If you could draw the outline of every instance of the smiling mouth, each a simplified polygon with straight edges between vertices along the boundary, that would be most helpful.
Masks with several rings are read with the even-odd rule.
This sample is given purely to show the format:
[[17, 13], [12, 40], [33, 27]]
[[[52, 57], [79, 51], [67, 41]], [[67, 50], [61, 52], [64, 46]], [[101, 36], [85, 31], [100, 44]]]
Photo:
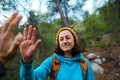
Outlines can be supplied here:
[[70, 46], [68, 45], [64, 45], [65, 46], [62, 46], [66, 48]]

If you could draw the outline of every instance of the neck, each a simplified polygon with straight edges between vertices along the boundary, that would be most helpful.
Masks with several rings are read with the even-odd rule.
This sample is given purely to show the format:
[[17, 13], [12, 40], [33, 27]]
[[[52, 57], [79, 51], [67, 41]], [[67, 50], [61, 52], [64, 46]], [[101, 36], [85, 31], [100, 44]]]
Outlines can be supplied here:
[[71, 58], [72, 56], [71, 52], [65, 52], [64, 55], [64, 57]]

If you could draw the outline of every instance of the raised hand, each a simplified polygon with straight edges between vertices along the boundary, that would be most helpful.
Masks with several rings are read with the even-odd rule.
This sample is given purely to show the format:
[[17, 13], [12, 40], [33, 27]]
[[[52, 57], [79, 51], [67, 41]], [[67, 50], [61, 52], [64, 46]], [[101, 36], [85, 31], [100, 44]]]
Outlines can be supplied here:
[[18, 48], [20, 43], [22, 40], [22, 35], [19, 34], [19, 36], [18, 34], [14, 40], [14, 32], [17, 26], [22, 18], [22, 16], [18, 15], [17, 11], [16, 13], [15, 11], [12, 15], [2, 27], [1, 29], [0, 38], [0, 62], [5, 63], [14, 57], [15, 53], [16, 53], [17, 49]]
[[23, 41], [20, 45], [20, 51], [22, 58], [25, 63], [30, 63], [35, 52], [37, 48], [41, 41], [40, 39], [35, 42], [36, 30], [36, 28], [34, 28], [30, 25], [27, 31], [27, 28], [24, 28], [24, 32], [23, 36], [24, 34]]

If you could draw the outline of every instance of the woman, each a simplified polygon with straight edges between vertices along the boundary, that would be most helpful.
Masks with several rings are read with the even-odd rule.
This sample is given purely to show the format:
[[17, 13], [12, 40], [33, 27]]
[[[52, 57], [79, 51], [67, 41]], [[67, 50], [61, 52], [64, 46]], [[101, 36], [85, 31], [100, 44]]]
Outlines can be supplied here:
[[[65, 27], [59, 30], [56, 35], [56, 47], [53, 56], [55, 56], [59, 61], [60, 59], [60, 67], [57, 73], [56, 72], [55, 80], [84, 80], [84, 77], [82, 68], [79, 63], [79, 62], [83, 60], [84, 56], [82, 55], [80, 49], [79, 51], [78, 42], [78, 38], [76, 34], [71, 28]], [[24, 29], [24, 41], [22, 42], [20, 46], [20, 50], [22, 58], [20, 72], [20, 79], [23, 80], [44, 80], [49, 76], [51, 75], [52, 70], [52, 56], [48, 57], [38, 68], [34, 69], [33, 64], [33, 57], [34, 53], [41, 41], [42, 40], [39, 40], [34, 43], [35, 40], [36, 30], [37, 29], [33, 28], [30, 25], [27, 33], [27, 28]], [[88, 69], [87, 70], [86, 77], [85, 75], [86, 80], [94, 80], [94, 74], [93, 74], [91, 66], [89, 61], [87, 60]]]

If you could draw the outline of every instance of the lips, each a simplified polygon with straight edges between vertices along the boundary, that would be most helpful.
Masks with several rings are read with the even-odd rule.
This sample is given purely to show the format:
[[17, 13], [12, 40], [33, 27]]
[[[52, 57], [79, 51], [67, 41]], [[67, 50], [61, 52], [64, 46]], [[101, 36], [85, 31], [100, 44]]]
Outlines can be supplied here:
[[70, 46], [63, 46], [64, 48], [68, 48]]

